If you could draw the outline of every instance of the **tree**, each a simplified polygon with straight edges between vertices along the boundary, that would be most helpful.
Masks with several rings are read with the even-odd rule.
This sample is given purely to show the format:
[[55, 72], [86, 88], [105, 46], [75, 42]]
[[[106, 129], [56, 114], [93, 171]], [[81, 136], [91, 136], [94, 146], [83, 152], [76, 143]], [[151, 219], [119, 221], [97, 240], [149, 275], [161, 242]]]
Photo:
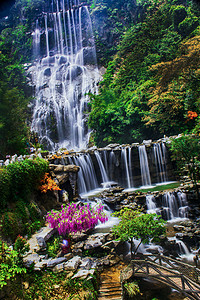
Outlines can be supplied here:
[[[154, 242], [159, 241], [159, 237], [165, 233], [165, 221], [155, 214], [144, 214], [139, 210], [135, 210], [125, 207], [120, 210], [120, 212], [115, 212], [114, 215], [120, 218], [119, 224], [114, 226], [113, 231], [119, 238], [120, 240], [125, 241], [129, 241], [131, 244], [131, 258], [133, 258], [139, 247], [142, 243], [147, 243], [151, 241]], [[134, 237], [136, 240], [140, 239], [140, 242], [136, 248], [133, 255], [133, 241]]]
[[200, 140], [199, 136], [195, 135], [184, 135], [180, 137], [175, 139], [171, 139], [170, 150], [171, 148], [173, 160], [176, 160], [177, 165], [178, 169], [182, 172], [184, 168], [185, 169], [187, 170], [188, 175], [192, 181], [195, 187], [197, 194], [199, 200], [200, 200], [200, 196], [198, 186], [198, 181], [200, 177]]

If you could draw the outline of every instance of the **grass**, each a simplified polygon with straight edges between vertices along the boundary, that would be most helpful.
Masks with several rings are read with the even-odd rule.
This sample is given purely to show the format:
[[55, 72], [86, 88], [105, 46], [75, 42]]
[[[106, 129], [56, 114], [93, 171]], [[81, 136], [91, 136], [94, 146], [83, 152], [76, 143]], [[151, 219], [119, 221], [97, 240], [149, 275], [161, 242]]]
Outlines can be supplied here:
[[140, 189], [135, 190], [135, 192], [142, 192], [146, 193], [149, 192], [162, 191], [174, 189], [180, 186], [180, 182], [173, 182], [175, 183], [171, 183], [169, 184], [156, 186], [152, 188]]

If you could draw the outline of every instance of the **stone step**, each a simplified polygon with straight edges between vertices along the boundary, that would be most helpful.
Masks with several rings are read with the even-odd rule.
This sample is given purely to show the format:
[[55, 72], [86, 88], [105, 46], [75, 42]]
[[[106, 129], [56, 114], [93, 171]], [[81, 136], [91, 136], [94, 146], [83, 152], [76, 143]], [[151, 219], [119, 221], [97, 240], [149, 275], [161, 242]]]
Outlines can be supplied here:
[[108, 299], [115, 300], [120, 300], [123, 298], [119, 297], [121, 298], [118, 297], [116, 298], [104, 297], [98, 297], [98, 299], [103, 300], [110, 300]]
[[116, 288], [115, 287], [121, 288], [121, 285], [119, 284], [105, 283], [107, 284], [101, 284], [101, 287], [106, 287], [107, 288], [112, 287]]
[[101, 300], [121, 300], [122, 298], [121, 299], [121, 294], [119, 295], [111, 295], [107, 294], [109, 295], [98, 295], [98, 299]]
[[111, 291], [109, 290], [116, 291], [121, 291], [121, 287], [117, 287], [119, 286], [115, 287], [102, 287], [101, 286], [100, 291], [104, 292], [102, 291]]
[[99, 292], [98, 299], [103, 300], [110, 300], [108, 299], [115, 300], [121, 300], [121, 292], [122, 292], [121, 288], [121, 284], [118, 282], [102, 282], [101, 285]]

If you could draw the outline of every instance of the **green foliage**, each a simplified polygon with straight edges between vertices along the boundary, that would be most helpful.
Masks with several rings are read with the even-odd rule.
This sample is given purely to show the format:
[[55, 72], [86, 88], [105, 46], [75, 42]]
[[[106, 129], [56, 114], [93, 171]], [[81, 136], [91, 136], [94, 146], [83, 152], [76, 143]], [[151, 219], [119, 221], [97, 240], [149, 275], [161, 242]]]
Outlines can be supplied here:
[[[178, 1], [164, 0], [166, 1], [145, 1], [141, 3], [137, 2], [137, 6], [142, 5], [145, 12], [141, 19], [127, 27], [117, 48], [118, 52], [109, 63], [100, 86], [100, 91], [98, 95], [91, 95], [91, 112], [89, 118], [89, 125], [93, 131], [93, 137], [97, 146], [104, 146], [111, 142], [125, 143], [140, 142], [144, 139], [161, 137], [165, 134], [174, 135], [194, 128], [195, 123], [187, 120], [187, 111], [194, 111], [199, 113], [199, 46], [199, 32], [198, 28], [199, 8], [191, 4], [183, 4]], [[186, 36], [187, 40], [182, 41]]]
[[47, 252], [49, 257], [53, 257], [54, 258], [56, 257], [58, 253], [61, 248], [60, 245], [61, 241], [61, 237], [57, 237], [55, 238], [50, 242], [47, 243]]
[[[26, 159], [21, 162], [15, 162], [11, 164], [4, 168], [0, 173], [0, 185], [1, 201], [0, 206], [1, 208], [5, 207], [10, 202], [14, 202], [21, 199], [21, 200], [28, 201], [28, 197], [30, 196], [30, 193], [34, 191], [39, 183], [42, 177], [48, 169], [48, 162], [42, 159], [37, 158], [33, 160]], [[19, 210], [23, 210], [23, 207], [18, 207]]]
[[18, 252], [20, 256], [23, 254], [24, 254], [29, 251], [29, 244], [27, 244], [25, 239], [21, 236], [19, 235], [15, 241], [14, 246], [14, 250]]
[[[26, 147], [26, 141], [28, 141], [28, 129], [27, 125], [28, 111], [27, 107], [29, 100], [30, 102], [31, 88], [27, 84], [23, 64], [30, 59], [32, 51], [32, 38], [30, 29], [25, 22], [21, 23], [20, 23], [19, 19], [17, 23], [10, 22], [0, 33], [0, 153], [4, 158], [6, 154], [24, 154]], [[9, 18], [10, 21], [13, 18]]]
[[199, 197], [197, 182], [200, 178], [200, 140], [199, 136], [189, 135], [184, 135], [176, 139], [171, 139], [170, 149], [171, 149], [174, 161], [175, 160], [180, 171], [182, 172], [183, 168], [187, 170], [188, 174], [188, 175], [195, 185], [197, 190], [198, 195]]
[[159, 241], [161, 235], [165, 234], [165, 221], [155, 214], [145, 214], [138, 210], [134, 210], [126, 207], [120, 210], [119, 212], [115, 212], [113, 215], [119, 217], [120, 221], [119, 224], [113, 227], [113, 232], [118, 236], [120, 240], [125, 241], [131, 241], [131, 255], [132, 253], [132, 248], [133, 238], [138, 239], [142, 239], [135, 251], [136, 254], [138, 248], [141, 243], [155, 242]]
[[124, 287], [127, 293], [130, 297], [133, 297], [139, 294], [140, 294], [140, 290], [137, 282], [128, 282], [130, 283], [126, 283], [125, 282]]
[[[30, 209], [30, 205], [20, 200], [16, 202], [16, 205], [13, 205], [12, 209], [5, 211], [2, 213], [1, 222], [1, 233], [2, 237], [3, 237], [10, 240], [10, 241], [14, 241], [19, 234], [24, 235], [26, 234], [29, 237], [36, 231], [40, 229], [45, 223], [41, 216], [39, 214], [35, 215], [36, 216], [31, 215], [32, 210]], [[18, 205], [23, 206], [23, 211], [19, 209]]]
[[[27, 250], [27, 247], [25, 250], [25, 243], [23, 246], [17, 247], [15, 248], [19, 248], [20, 252], [13, 250], [7, 246], [7, 244], [1, 241], [0, 242], [0, 266], [1, 264], [0, 273], [0, 286], [1, 288], [6, 285], [7, 285], [8, 281], [12, 280], [17, 274], [21, 274], [26, 273], [26, 268], [22, 268], [22, 261], [21, 254]], [[19, 241], [16, 241], [17, 245], [19, 246]]]
[[75, 300], [82, 299], [93, 300], [97, 299], [98, 289], [98, 281], [97, 276], [99, 275], [95, 273], [94, 275], [90, 276], [90, 279], [83, 279], [85, 280], [66, 278], [69, 274], [65, 271], [58, 273], [54, 273], [50, 270], [45, 270], [38, 272], [33, 272], [27, 269], [27, 273], [23, 275], [23, 282], [27, 282], [29, 285], [29, 289], [23, 289], [23, 286], [21, 282], [15, 282], [15, 284], [11, 285], [7, 299], [13, 299], [13, 295], [19, 299], [31, 300], [35, 298], [48, 299], [60, 299], [58, 298]]
[[98, 292], [98, 288], [96, 275], [93, 275], [91, 279], [90, 280], [84, 279], [82, 280], [78, 279], [78, 281], [75, 277], [75, 279], [70, 278], [65, 281], [65, 287], [68, 291], [70, 294], [75, 295], [82, 290], [87, 291], [87, 292], [84, 299], [90, 300], [95, 299], [97, 299]]

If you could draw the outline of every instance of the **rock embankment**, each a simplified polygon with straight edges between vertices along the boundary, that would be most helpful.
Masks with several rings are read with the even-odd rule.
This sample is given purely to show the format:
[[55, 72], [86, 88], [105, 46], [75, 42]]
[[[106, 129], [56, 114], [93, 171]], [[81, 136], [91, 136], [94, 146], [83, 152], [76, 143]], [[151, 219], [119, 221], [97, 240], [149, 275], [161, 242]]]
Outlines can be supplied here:
[[61, 272], [65, 270], [70, 273], [70, 277], [75, 278], [85, 278], [89, 277], [94, 274], [95, 270], [102, 271], [105, 266], [112, 266], [119, 262], [121, 258], [117, 254], [118, 250], [122, 244], [120, 241], [113, 240], [113, 236], [109, 233], [101, 233], [93, 234], [89, 235], [85, 233], [71, 235], [72, 244], [71, 251], [62, 257], [58, 257], [54, 258], [48, 257], [46, 250], [46, 242], [55, 234], [55, 230], [47, 227], [43, 227], [40, 231], [33, 235], [31, 239], [27, 241], [29, 242], [30, 248], [29, 252], [24, 255], [23, 260], [25, 266], [29, 268], [30, 266], [34, 265], [34, 270], [39, 271], [45, 269], [51, 269], [55, 272]]

